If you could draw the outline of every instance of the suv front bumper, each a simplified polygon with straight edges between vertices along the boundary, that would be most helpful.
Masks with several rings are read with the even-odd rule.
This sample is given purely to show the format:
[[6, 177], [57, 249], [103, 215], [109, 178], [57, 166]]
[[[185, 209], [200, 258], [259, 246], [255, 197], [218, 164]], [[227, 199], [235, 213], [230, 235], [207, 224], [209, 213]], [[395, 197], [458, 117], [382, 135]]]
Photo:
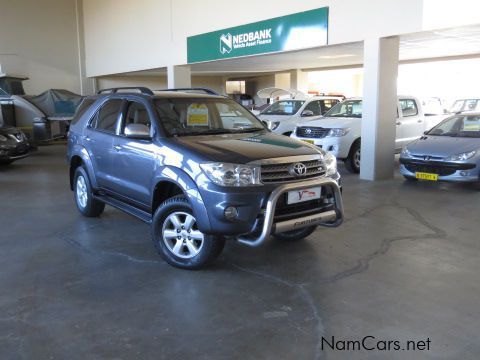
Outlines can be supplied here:
[[[339, 226], [343, 220], [343, 206], [341, 194], [341, 190], [336, 181], [330, 178], [321, 178], [298, 183], [282, 184], [274, 189], [268, 198], [260, 234], [256, 237], [242, 236], [236, 237], [239, 242], [248, 246], [255, 247], [259, 246], [265, 242], [272, 233], [278, 233], [295, 230], [311, 226], [317, 225], [333, 227]], [[330, 187], [333, 192], [334, 209], [283, 221], [274, 222], [275, 209], [279, 198], [287, 192], [292, 191], [306, 189], [319, 186], [324, 187]]]

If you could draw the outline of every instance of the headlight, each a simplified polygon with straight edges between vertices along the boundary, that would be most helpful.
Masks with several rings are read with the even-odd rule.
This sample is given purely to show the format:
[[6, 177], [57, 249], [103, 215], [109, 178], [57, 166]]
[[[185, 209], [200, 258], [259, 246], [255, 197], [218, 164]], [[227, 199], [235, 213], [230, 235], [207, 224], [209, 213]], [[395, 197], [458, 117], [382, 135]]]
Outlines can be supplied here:
[[408, 158], [412, 157], [412, 155], [408, 149], [407, 147], [404, 147], [401, 152], [401, 155], [399, 155], [403, 158]]
[[271, 130], [275, 130], [280, 124], [280, 122], [278, 121], [276, 122], [271, 122], [269, 123], [269, 127]]
[[444, 158], [444, 161], [464, 161], [469, 159], [476, 155], [476, 151], [471, 151], [469, 152], [463, 153], [450, 156]]
[[200, 165], [202, 169], [211, 181], [218, 185], [236, 187], [258, 185], [260, 184], [260, 168], [255, 166], [225, 163], [205, 163]]
[[324, 157], [324, 159], [326, 167], [326, 176], [331, 176], [336, 174], [337, 170], [337, 162], [336, 157], [332, 154], [328, 152], [327, 152]]
[[0, 141], [4, 141], [3, 142], [8, 140], [6, 136], [5, 138], [5, 136], [0, 134]]
[[350, 129], [348, 128], [333, 128], [331, 129], [330, 129], [327, 135], [327, 137], [339, 137], [344, 136], [348, 133]]

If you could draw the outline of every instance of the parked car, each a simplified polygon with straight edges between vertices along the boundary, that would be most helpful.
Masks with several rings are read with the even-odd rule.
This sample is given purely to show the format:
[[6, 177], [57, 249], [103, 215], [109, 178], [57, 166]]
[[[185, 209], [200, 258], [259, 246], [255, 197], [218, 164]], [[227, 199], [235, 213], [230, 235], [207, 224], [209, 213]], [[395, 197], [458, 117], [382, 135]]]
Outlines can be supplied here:
[[9, 164], [15, 161], [26, 157], [29, 155], [30, 145], [24, 133], [19, 129], [14, 127], [8, 126], [0, 126], [0, 164]]
[[318, 96], [305, 99], [293, 99], [279, 100], [263, 110], [257, 117], [264, 122], [268, 129], [269, 129], [276, 133], [290, 136], [298, 123], [307, 120], [313, 120], [318, 118], [329, 110], [340, 101], [338, 98], [326, 96]]
[[[362, 98], [353, 98], [344, 101], [336, 105], [320, 119], [300, 123], [292, 134], [292, 138], [299, 139], [310, 143], [330, 152], [339, 159], [344, 161], [347, 169], [351, 172], [358, 173], [360, 170], [360, 162], [361, 156], [360, 151], [361, 131], [362, 109]], [[426, 128], [425, 119], [420, 102], [414, 96], [398, 96], [398, 116], [396, 120], [396, 138], [395, 145], [396, 151], [400, 152], [402, 147], [422, 135]]]
[[400, 158], [400, 173], [408, 180], [419, 180], [417, 179], [436, 181], [467, 182], [473, 182], [480, 190], [480, 112], [473, 114], [459, 114], [448, 118], [438, 125], [427, 132], [419, 139], [409, 144], [403, 148]]
[[174, 266], [189, 269], [201, 268], [211, 262], [220, 254], [227, 239], [235, 239], [248, 246], [259, 246], [272, 234], [277, 238], [294, 241], [307, 237], [320, 225], [331, 227], [341, 225], [343, 214], [340, 181], [335, 157], [311, 145], [284, 136], [273, 134], [247, 110], [232, 100], [221, 96], [175, 92], [160, 92], [156, 94], [146, 89], [139, 93], [118, 92], [114, 89], [109, 93], [88, 97], [82, 104], [71, 124], [68, 140], [68, 159], [70, 167], [70, 182], [78, 210], [86, 217], [100, 216], [106, 203], [129, 213], [150, 224], [154, 245], [166, 261]]

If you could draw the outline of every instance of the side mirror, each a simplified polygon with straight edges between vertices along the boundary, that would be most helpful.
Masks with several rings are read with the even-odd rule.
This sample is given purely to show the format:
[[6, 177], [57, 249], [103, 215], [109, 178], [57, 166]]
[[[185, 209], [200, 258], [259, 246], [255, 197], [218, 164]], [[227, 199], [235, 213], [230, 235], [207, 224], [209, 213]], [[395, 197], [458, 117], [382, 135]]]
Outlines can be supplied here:
[[301, 113], [301, 117], [309, 117], [314, 116], [314, 115], [313, 111], [309, 110], [305, 110]]
[[149, 140], [151, 139], [149, 127], [143, 124], [127, 124], [124, 130], [124, 133], [126, 137], [134, 139]]

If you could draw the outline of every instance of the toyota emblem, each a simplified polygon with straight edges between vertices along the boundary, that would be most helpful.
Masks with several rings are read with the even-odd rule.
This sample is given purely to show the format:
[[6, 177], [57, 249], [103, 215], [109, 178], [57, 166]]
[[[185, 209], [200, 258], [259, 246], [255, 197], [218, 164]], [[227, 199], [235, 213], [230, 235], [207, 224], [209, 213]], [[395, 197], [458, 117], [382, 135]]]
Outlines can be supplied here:
[[290, 174], [294, 176], [302, 176], [306, 175], [307, 169], [307, 167], [302, 163], [294, 163], [294, 164], [290, 166], [289, 171]]

